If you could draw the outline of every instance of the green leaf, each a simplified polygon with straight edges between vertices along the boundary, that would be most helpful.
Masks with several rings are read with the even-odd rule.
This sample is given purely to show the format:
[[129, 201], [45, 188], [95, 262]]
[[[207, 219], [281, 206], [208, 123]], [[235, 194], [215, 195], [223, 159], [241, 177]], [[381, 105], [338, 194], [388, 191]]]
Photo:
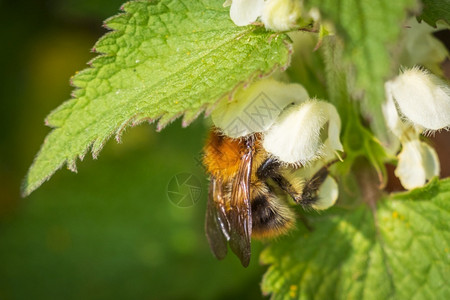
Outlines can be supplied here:
[[343, 163], [339, 167], [340, 174], [343, 175], [344, 180], [350, 179], [349, 175], [357, 160], [364, 158], [371, 163], [377, 173], [379, 182], [379, 186], [384, 186], [387, 181], [387, 172], [385, 166], [386, 152], [378, 140], [374, 137], [373, 133], [364, 126], [361, 119], [359, 106], [357, 102], [352, 99], [348, 90], [348, 66], [343, 64], [343, 44], [337, 39], [329, 36], [324, 38], [323, 43], [321, 48], [326, 71], [326, 84], [329, 98], [332, 103], [336, 105], [342, 121], [342, 141], [346, 157]]
[[104, 54], [91, 61], [91, 67], [77, 74], [71, 81], [77, 88], [74, 92], [74, 99], [67, 101], [50, 114], [46, 121], [47, 125], [55, 128], [47, 137], [24, 182], [23, 193], [27, 195], [37, 188], [66, 162], [70, 170], [75, 171], [77, 157], [82, 159], [91, 146], [95, 158], [107, 140], [115, 133], [117, 141], [126, 127], [145, 121], [159, 120], [158, 130], [179, 116], [184, 115], [183, 126], [187, 125], [219, 99], [227, 95], [239, 84], [250, 80], [259, 74], [266, 74], [278, 67], [285, 67], [289, 62], [290, 45], [286, 35], [269, 33], [259, 27], [254, 26], [238, 27], [230, 20], [228, 9], [222, 7], [222, 1], [212, 0], [180, 1], [163, 0], [159, 1], [133, 1], [124, 5], [125, 13], [107, 20], [106, 25], [114, 31], [101, 38], [95, 47], [96, 51]]
[[423, 20], [432, 26], [436, 28], [436, 22], [440, 20], [444, 21], [448, 24], [450, 24], [450, 0], [422, 0], [423, 4], [423, 9], [422, 13], [419, 17], [419, 20]]
[[313, 231], [309, 231], [303, 226], [290, 236], [268, 247], [261, 255], [262, 262], [270, 266], [263, 280], [262, 288], [265, 293], [271, 293], [274, 299], [294, 298], [299, 299], [450, 299], [450, 289], [448, 285], [450, 258], [450, 225], [448, 221], [450, 217], [450, 179], [440, 181], [434, 180], [425, 187], [406, 193], [391, 196], [379, 201], [373, 211], [368, 206], [364, 205], [353, 211], [344, 211], [336, 208], [331, 212], [312, 218]]
[[355, 76], [357, 88], [365, 90], [364, 112], [372, 122], [372, 126], [376, 134], [383, 140], [387, 140], [386, 134], [387, 130], [382, 113], [381, 104], [384, 100], [384, 82], [390, 76], [392, 71], [397, 71], [389, 56], [389, 45], [396, 41], [406, 16], [407, 10], [415, 8], [416, 0], [402, 0], [398, 1], [382, 0], [378, 1], [366, 0], [346, 0], [342, 1], [328, 0], [307, 0], [309, 7], [317, 7], [325, 20], [331, 21], [334, 25], [338, 35], [344, 39], [346, 59], [354, 65], [356, 72]]

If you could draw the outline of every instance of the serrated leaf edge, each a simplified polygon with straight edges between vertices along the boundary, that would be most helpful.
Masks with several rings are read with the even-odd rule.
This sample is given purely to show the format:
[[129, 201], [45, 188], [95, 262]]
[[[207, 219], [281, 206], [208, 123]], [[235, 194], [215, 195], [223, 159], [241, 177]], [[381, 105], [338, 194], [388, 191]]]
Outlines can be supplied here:
[[[283, 65], [279, 64], [275, 64], [272, 69], [267, 72], [256, 70], [247, 80], [238, 82], [229, 92], [224, 93], [224, 95], [213, 101], [202, 106], [194, 113], [190, 116], [187, 116], [188, 109], [165, 119], [166, 113], [155, 118], [147, 117], [138, 118], [139, 113], [121, 124], [103, 139], [97, 138], [87, 145], [82, 154], [67, 159], [63, 161], [48, 175], [31, 186], [27, 185], [28, 172], [23, 181], [21, 187], [21, 194], [23, 198], [29, 195], [40, 186], [47, 181], [65, 164], [70, 171], [77, 173], [77, 169], [76, 162], [78, 157], [82, 162], [89, 149], [92, 154], [93, 159], [97, 159], [99, 154], [108, 140], [114, 135], [117, 142], [120, 143], [123, 132], [130, 126], [136, 125], [146, 121], [151, 124], [157, 121], [156, 131], [159, 132], [172, 122], [183, 116], [182, 127], [187, 127], [200, 116], [201, 112], [205, 112], [205, 118], [209, 116], [219, 102], [225, 97], [231, 100], [238, 88], [244, 87], [252, 82], [257, 78], [261, 79], [271, 75], [277, 70], [285, 71], [290, 66], [293, 50], [292, 42], [286, 34], [283, 42], [288, 52], [286, 63]], [[103, 53], [96, 50], [96, 45], [103, 39], [117, 32], [117, 30], [112, 30], [99, 39], [94, 45], [92, 52], [99, 54], [88, 62], [89, 67], [81, 72], [77, 72], [75, 75], [81, 74], [85, 71], [91, 69], [94, 62], [101, 57], [111, 56], [111, 53]], [[58, 126], [52, 125], [49, 119], [55, 111], [59, 111], [60, 105], [45, 118], [45, 125], [53, 129], [63, 127], [64, 123]], [[125, 12], [120, 13], [105, 20], [104, 24], [113, 19], [127, 14], [126, 7], [131, 3], [137, 1], [128, 1], [120, 9]], [[70, 82], [74, 89], [71, 94], [72, 98], [66, 101], [77, 100], [76, 92], [83, 89], [72, 82], [75, 76], [72, 76]], [[40, 154], [48, 138], [45, 138], [41, 147], [34, 159], [32, 164], [29, 169], [33, 167], [37, 158]], [[249, 31], [253, 31], [259, 28], [259, 26], [253, 26]], [[274, 34], [274, 38], [284, 34]], [[69, 110], [69, 115], [73, 112]]]

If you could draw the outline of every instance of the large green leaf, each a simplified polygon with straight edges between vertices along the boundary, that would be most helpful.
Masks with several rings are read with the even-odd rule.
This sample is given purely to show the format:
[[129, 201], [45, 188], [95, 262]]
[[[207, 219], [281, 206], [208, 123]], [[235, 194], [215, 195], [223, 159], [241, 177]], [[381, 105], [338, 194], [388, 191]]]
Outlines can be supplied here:
[[416, 0], [402, 0], [398, 1], [382, 0], [377, 1], [367, 0], [344, 0], [340, 1], [330, 0], [307, 0], [308, 7], [318, 7], [324, 19], [332, 22], [337, 30], [337, 34], [344, 39], [347, 60], [354, 65], [356, 72], [355, 76], [357, 88], [354, 92], [360, 89], [364, 90], [365, 99], [363, 107], [365, 113], [372, 122], [373, 128], [378, 136], [383, 140], [387, 140], [386, 129], [380, 103], [384, 102], [384, 83], [392, 73], [397, 71], [389, 56], [389, 46], [396, 41], [407, 15], [407, 10], [415, 8]]
[[411, 192], [388, 197], [378, 202], [373, 210], [365, 205], [353, 211], [337, 211], [314, 218], [312, 223], [313, 231], [309, 231], [304, 227], [300, 227], [297, 232], [266, 249], [261, 256], [262, 262], [271, 265], [264, 277], [262, 289], [266, 293], [271, 293], [274, 299], [294, 298], [299, 299], [450, 299], [450, 288], [447, 281], [450, 276], [450, 225], [448, 221], [450, 217], [450, 179], [441, 181], [435, 180], [425, 187]]
[[95, 158], [109, 137], [115, 134], [118, 141], [122, 131], [127, 127], [147, 120], [151, 121], [158, 120], [159, 130], [174, 119], [184, 114], [183, 125], [186, 126], [213, 103], [230, 93], [238, 84], [248, 81], [254, 76], [271, 72], [275, 67], [288, 65], [290, 47], [286, 36], [273, 34], [254, 26], [238, 27], [230, 20], [228, 9], [222, 7], [222, 2], [215, 0], [198, 0], [182, 1], [163, 0], [159, 1], [132, 1], [123, 6], [125, 13], [109, 19], [105, 24], [114, 31], [106, 35], [95, 45], [95, 50], [104, 54], [91, 61], [91, 67], [77, 74], [71, 81], [75, 86], [74, 99], [67, 101], [49, 115], [46, 124], [55, 128], [47, 137], [25, 180], [23, 188], [24, 195], [29, 194], [66, 162], [69, 169], [76, 171], [75, 163], [78, 157], [82, 159], [91, 146]]

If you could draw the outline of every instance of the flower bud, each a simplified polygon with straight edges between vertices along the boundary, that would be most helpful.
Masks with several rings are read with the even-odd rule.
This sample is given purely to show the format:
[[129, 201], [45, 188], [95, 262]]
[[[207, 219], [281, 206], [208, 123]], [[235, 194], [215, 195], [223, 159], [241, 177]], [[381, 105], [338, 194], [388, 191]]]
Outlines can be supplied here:
[[405, 142], [401, 151], [398, 157], [398, 164], [394, 174], [400, 179], [402, 186], [409, 190], [415, 188], [425, 185], [426, 181], [435, 176], [439, 176], [440, 168], [438, 157], [434, 149], [417, 138], [413, 140]]
[[301, 1], [297, 0], [227, 0], [224, 4], [224, 6], [228, 6], [231, 2], [230, 16], [234, 23], [239, 26], [246, 26], [251, 24], [257, 20], [259, 16], [267, 29], [275, 31], [286, 31], [295, 27], [301, 15]]
[[[230, 16], [232, 20], [236, 25], [240, 26], [244, 26], [249, 25], [254, 22], [255, 22], [258, 17], [261, 16], [264, 6], [265, 5], [264, 0], [232, 0], [231, 5], [230, 12]], [[225, 1], [224, 6], [228, 6], [230, 1]]]
[[286, 31], [295, 27], [296, 23], [301, 15], [301, 2], [298, 0], [268, 0], [266, 3], [262, 12], [261, 20], [264, 24], [267, 29], [275, 31]]

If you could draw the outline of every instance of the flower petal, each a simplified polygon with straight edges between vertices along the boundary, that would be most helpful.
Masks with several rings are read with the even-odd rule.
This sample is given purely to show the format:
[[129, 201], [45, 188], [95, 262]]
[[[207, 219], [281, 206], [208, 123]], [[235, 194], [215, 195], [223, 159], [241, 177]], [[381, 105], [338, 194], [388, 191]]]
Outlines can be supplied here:
[[391, 82], [391, 86], [390, 90], [402, 114], [413, 123], [429, 130], [438, 130], [450, 126], [450, 87], [444, 82], [434, 75], [417, 67], [405, 71]]
[[336, 109], [334, 106], [328, 103], [324, 102], [325, 103], [329, 105], [324, 106], [325, 111], [326, 109], [326, 113], [328, 116], [328, 138], [325, 143], [331, 149], [334, 151], [343, 151], [343, 147], [341, 142], [340, 141], [340, 137], [341, 121]]
[[300, 103], [307, 100], [309, 96], [306, 90], [299, 84], [288, 84], [269, 78], [255, 82], [246, 89], [242, 88], [236, 92], [231, 102], [227, 99], [223, 99], [212, 113], [212, 119], [215, 126], [221, 129], [228, 136], [235, 138], [247, 135], [256, 132], [263, 132], [270, 128], [284, 108], [291, 103]]
[[439, 175], [440, 170], [440, 166], [437, 154], [433, 148], [416, 138], [415, 140], [409, 141], [403, 144], [403, 148], [398, 157], [399, 161], [396, 169], [395, 170], [395, 174], [400, 180], [402, 185], [408, 190], [423, 186], [426, 182], [428, 180], [435, 176]]
[[325, 180], [320, 187], [318, 191], [318, 201], [313, 204], [312, 207], [317, 210], [323, 210], [327, 209], [335, 204], [338, 198], [339, 192], [338, 186], [335, 180], [330, 176], [328, 176]]
[[406, 126], [401, 120], [396, 107], [393, 96], [393, 86], [392, 82], [385, 82], [385, 87], [386, 99], [382, 106], [382, 108], [385, 120], [388, 127], [396, 137], [400, 138], [404, 131]]
[[[339, 139], [340, 127], [341, 127], [339, 115], [332, 104], [322, 101], [311, 100], [288, 108], [282, 113], [278, 119], [264, 135], [263, 147], [270, 153], [276, 157], [281, 161], [286, 163], [297, 164], [299, 163], [303, 165], [322, 156], [330, 149], [323, 149], [328, 146], [333, 147], [332, 151], [337, 150], [342, 150], [342, 145]], [[322, 141], [323, 130], [328, 123], [328, 135], [327, 142]]]
[[231, 4], [230, 12], [230, 16], [232, 20], [236, 25], [241, 26], [245, 26], [255, 22], [257, 18], [261, 15], [264, 7], [264, 0], [233, 0]]
[[295, 27], [297, 21], [301, 15], [301, 2], [297, 0], [268, 0], [262, 12], [261, 20], [264, 24], [267, 29], [277, 31], [286, 31]]

